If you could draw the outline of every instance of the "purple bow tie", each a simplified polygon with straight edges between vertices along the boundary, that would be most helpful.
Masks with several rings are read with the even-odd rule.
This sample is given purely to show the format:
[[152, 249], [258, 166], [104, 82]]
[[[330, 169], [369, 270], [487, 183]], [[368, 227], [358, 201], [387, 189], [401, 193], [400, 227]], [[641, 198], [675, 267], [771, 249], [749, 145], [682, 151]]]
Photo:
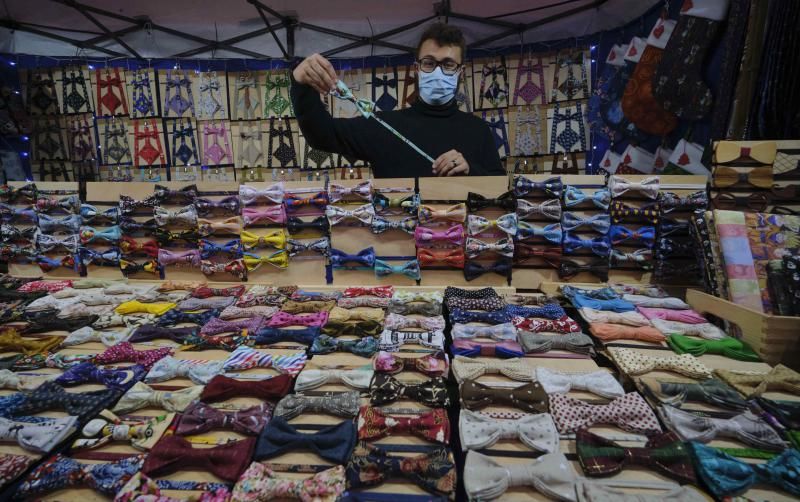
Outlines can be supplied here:
[[154, 325], [144, 325], [137, 328], [128, 341], [131, 343], [139, 343], [157, 339], [167, 339], [179, 343], [183, 343], [187, 337], [195, 334], [197, 329], [193, 327], [173, 328], [161, 327]]
[[200, 267], [201, 257], [199, 249], [193, 249], [181, 252], [174, 252], [164, 249], [159, 249], [158, 256], [158, 261], [162, 266], [174, 264], [188, 264], [193, 267]]
[[268, 327], [276, 327], [276, 328], [301, 325], [306, 326], [313, 326], [320, 327], [327, 323], [329, 313], [326, 311], [315, 313], [314, 314], [294, 315], [283, 312], [279, 312], [273, 316], [267, 324]]
[[142, 379], [147, 372], [143, 366], [135, 365], [118, 369], [102, 369], [89, 362], [85, 362], [71, 367], [59, 376], [54, 382], [66, 386], [78, 385], [90, 383], [98, 383], [104, 385], [109, 388], [125, 391], [137, 382]]
[[261, 316], [257, 316], [252, 318], [230, 321], [225, 321], [218, 318], [212, 319], [201, 328], [200, 334], [204, 336], [211, 336], [227, 332], [241, 333], [245, 331], [250, 334], [254, 334], [265, 324], [265, 318]]
[[229, 429], [245, 435], [258, 435], [272, 416], [274, 405], [268, 402], [242, 410], [231, 412], [220, 410], [201, 402], [196, 402], [189, 406], [182, 414], [175, 433], [181, 435], [192, 435], [204, 433], [216, 429]]

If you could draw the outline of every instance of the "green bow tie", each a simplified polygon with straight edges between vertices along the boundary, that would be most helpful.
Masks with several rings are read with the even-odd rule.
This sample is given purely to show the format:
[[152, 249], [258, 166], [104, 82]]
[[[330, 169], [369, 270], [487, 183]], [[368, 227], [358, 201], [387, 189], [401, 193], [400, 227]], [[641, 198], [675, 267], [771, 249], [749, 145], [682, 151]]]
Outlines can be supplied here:
[[717, 340], [710, 340], [691, 337], [683, 335], [674, 334], [667, 337], [667, 343], [676, 353], [681, 354], [688, 353], [698, 357], [704, 354], [716, 354], [743, 361], [752, 361], [756, 362], [761, 361], [759, 357], [748, 345], [741, 341], [731, 337], [727, 337]]

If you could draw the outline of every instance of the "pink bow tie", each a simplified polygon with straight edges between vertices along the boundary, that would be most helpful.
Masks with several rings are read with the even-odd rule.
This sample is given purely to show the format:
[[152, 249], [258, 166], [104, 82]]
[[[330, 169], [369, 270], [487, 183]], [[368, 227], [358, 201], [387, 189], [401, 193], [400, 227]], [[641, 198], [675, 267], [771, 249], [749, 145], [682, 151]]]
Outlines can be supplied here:
[[643, 398], [636, 392], [632, 392], [603, 405], [596, 405], [587, 403], [563, 394], [549, 394], [550, 410], [554, 420], [562, 434], [572, 433], [578, 430], [602, 424], [615, 425], [629, 432], [651, 435], [661, 433], [662, 429], [654, 412]]
[[136, 350], [130, 342], [122, 342], [109, 348], [94, 358], [94, 362], [98, 365], [109, 364], [120, 362], [129, 362], [140, 365], [148, 370], [158, 361], [164, 357], [172, 354], [172, 348], [168, 347], [164, 347], [156, 349], [141, 351]]
[[329, 194], [330, 202], [337, 202], [350, 195], [366, 200], [370, 200], [372, 192], [372, 185], [370, 180], [362, 182], [355, 186], [350, 188], [337, 184], [329, 184]]
[[464, 241], [464, 227], [459, 225], [454, 225], [443, 231], [438, 231], [425, 227], [418, 226], [415, 231], [415, 240], [419, 243], [444, 242], [459, 246], [463, 245]]
[[251, 225], [263, 221], [267, 223], [271, 223], [282, 224], [286, 222], [286, 213], [283, 205], [276, 205], [264, 208], [255, 208], [247, 207], [242, 209], [242, 215], [245, 225]]
[[283, 312], [279, 312], [272, 317], [267, 325], [270, 327], [303, 326], [322, 326], [327, 322], [329, 313], [326, 311], [315, 313], [314, 314], [294, 315]]
[[193, 249], [181, 252], [174, 252], [164, 249], [159, 249], [158, 254], [158, 261], [160, 265], [183, 264], [188, 264], [193, 267], [199, 267], [201, 258], [199, 249]]
[[219, 334], [232, 332], [237, 333], [242, 333], [246, 331], [249, 334], [253, 334], [261, 328], [265, 322], [265, 318], [260, 316], [250, 318], [231, 321], [222, 320], [218, 318], [213, 318], [201, 328], [200, 334], [204, 336], [211, 336]]

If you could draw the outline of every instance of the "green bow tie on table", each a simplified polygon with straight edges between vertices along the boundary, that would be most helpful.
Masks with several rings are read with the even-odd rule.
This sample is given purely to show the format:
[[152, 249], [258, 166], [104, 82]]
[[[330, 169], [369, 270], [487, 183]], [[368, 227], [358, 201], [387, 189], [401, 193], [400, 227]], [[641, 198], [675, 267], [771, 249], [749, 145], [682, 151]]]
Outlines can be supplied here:
[[717, 340], [710, 340], [674, 334], [667, 337], [667, 343], [676, 353], [680, 354], [689, 353], [697, 357], [706, 354], [715, 354], [743, 361], [752, 361], [756, 362], [761, 361], [759, 357], [748, 345], [741, 341], [731, 337], [727, 337]]

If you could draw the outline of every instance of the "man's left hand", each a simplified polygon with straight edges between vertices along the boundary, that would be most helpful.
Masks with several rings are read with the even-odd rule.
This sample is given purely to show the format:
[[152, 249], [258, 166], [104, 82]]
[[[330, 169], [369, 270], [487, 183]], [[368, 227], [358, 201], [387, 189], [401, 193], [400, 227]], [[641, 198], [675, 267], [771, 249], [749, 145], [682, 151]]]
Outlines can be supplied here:
[[434, 175], [441, 176], [469, 175], [470, 166], [462, 154], [455, 150], [451, 150], [444, 153], [435, 160], [432, 167]]

